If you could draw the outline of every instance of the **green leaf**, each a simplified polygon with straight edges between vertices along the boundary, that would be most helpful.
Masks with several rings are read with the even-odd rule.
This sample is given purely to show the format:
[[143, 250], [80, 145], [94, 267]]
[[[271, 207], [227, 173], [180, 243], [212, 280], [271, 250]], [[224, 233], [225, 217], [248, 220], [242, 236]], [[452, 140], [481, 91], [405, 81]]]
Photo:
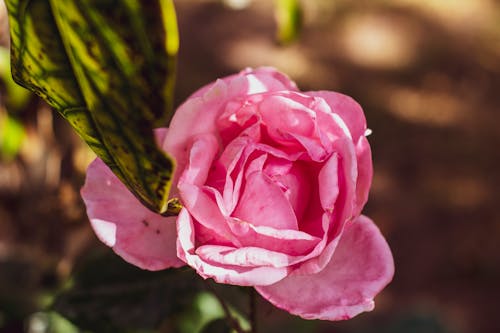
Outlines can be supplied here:
[[181, 333], [198, 333], [210, 322], [219, 318], [225, 318], [224, 312], [219, 302], [215, 296], [208, 291], [197, 293], [190, 306], [185, 309], [176, 319], [177, 330]]
[[168, 195], [175, 162], [156, 146], [152, 127], [166, 125], [171, 110], [175, 68], [175, 56], [178, 46], [178, 40], [174, 8], [171, 0], [142, 1], [138, 0], [7, 0], [11, 37], [12, 72], [16, 82], [39, 95], [66, 118], [76, 131], [134, 194], [149, 208], [159, 213], [167, 213]]
[[220, 318], [210, 322], [206, 325], [204, 327], [201, 333], [229, 333], [233, 332], [232, 328], [229, 324], [227, 320], [224, 318]]
[[184, 311], [179, 321], [179, 328], [182, 333], [188, 333], [201, 332], [211, 322], [222, 317], [230, 326], [235, 327], [230, 322], [220, 301], [222, 298], [228, 309], [233, 321], [237, 322], [241, 329], [249, 332], [251, 327], [250, 323], [246, 316], [245, 311], [248, 304], [248, 287], [243, 287], [218, 284], [211, 280], [204, 280], [208, 292], [200, 293], [196, 296], [190, 311]]
[[282, 44], [287, 44], [293, 41], [297, 38], [301, 28], [302, 24], [302, 12], [300, 2], [299, 0], [276, 0], [275, 14], [277, 22], [277, 37], [278, 41]]

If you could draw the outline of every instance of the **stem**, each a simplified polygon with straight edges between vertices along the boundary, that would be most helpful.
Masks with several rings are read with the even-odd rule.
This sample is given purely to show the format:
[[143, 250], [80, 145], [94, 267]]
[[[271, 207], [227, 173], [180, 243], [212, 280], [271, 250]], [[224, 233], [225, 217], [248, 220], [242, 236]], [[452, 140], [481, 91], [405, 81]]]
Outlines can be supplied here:
[[173, 198], [169, 200], [168, 199], [167, 211], [162, 214], [164, 216], [178, 216], [180, 212], [183, 207], [179, 199], [180, 198]]
[[250, 288], [249, 294], [250, 304], [250, 315], [251, 333], [257, 333], [257, 297], [256, 292], [254, 288]]
[[204, 280], [205, 285], [206, 285], [209, 290], [216, 298], [222, 307], [229, 325], [238, 333], [247, 333], [240, 325], [238, 321], [233, 317], [227, 304], [225, 301], [212, 285], [207, 281], [209, 280]]

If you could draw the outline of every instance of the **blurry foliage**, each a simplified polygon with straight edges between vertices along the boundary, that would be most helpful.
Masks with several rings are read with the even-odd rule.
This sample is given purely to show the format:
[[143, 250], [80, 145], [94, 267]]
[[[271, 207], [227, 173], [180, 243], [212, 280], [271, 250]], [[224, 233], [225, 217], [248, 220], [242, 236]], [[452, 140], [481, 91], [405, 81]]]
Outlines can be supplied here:
[[[274, 0], [274, 14], [276, 30], [275, 34], [277, 42], [282, 45], [285, 45], [295, 41], [298, 37], [303, 23], [303, 8], [300, 0]], [[244, 10], [252, 4], [252, 0], [221, 0], [226, 6], [234, 10]]]
[[141, 329], [154, 329], [159, 327], [165, 319], [180, 316], [185, 309], [189, 308], [194, 298], [202, 288], [200, 279], [190, 270], [178, 269], [171, 269], [159, 272], [153, 272], [142, 270], [125, 262], [114, 254], [110, 254], [105, 256], [89, 259], [77, 271], [70, 286], [60, 293], [56, 298], [53, 308], [81, 328], [96, 332], [126, 332]]
[[287, 44], [297, 39], [302, 25], [302, 12], [301, 5], [299, 0], [275, 0], [276, 4], [275, 11], [276, 20], [277, 24], [277, 29], [276, 33], [277, 39], [281, 44]]
[[12, 77], [11, 73], [10, 58], [10, 54], [8, 49], [0, 46], [0, 77], [1, 81], [4, 86], [5, 90], [5, 94], [1, 94], [1, 102], [5, 104], [9, 110], [14, 111], [22, 109], [26, 106], [29, 100], [32, 95], [31, 92], [15, 83]]
[[7, 113], [3, 113], [0, 109], [0, 160], [8, 162], [12, 160], [16, 156], [20, 149], [24, 138], [25, 134], [24, 128], [21, 122], [18, 121]]
[[232, 332], [232, 328], [228, 325], [228, 323], [225, 319], [221, 318], [214, 320], [210, 322], [205, 326], [201, 332], [202, 333], [230, 333]]
[[[54, 303], [50, 308], [68, 319], [79, 328], [97, 333], [106, 332], [147, 332], [151, 331], [189, 333], [197, 333], [208, 324], [225, 316], [223, 309], [214, 295], [206, 290], [206, 286], [202, 279], [190, 268], [170, 269], [157, 272], [145, 271], [127, 263], [113, 253], [109, 252], [104, 255], [93, 255], [80, 265], [71, 279], [66, 282], [67, 286], [57, 293]], [[245, 322], [241, 314], [235, 308], [231, 307], [235, 317], [239, 317], [244, 324]]]
[[176, 324], [178, 331], [183, 333], [194, 332], [199, 332], [212, 322], [220, 319], [227, 323], [221, 306], [213, 295], [207, 292], [200, 291], [193, 299], [192, 303], [185, 310], [181, 315], [176, 318]]
[[13, 160], [19, 151], [25, 135], [24, 125], [13, 116], [16, 112], [23, 109], [29, 101], [32, 94], [27, 90], [16, 84], [12, 78], [10, 64], [10, 55], [8, 49], [0, 46], [0, 83], [4, 91], [0, 91], [0, 160], [8, 162]]
[[60, 315], [54, 312], [36, 312], [30, 316], [26, 324], [28, 333], [87, 333], [82, 331], [66, 319]]

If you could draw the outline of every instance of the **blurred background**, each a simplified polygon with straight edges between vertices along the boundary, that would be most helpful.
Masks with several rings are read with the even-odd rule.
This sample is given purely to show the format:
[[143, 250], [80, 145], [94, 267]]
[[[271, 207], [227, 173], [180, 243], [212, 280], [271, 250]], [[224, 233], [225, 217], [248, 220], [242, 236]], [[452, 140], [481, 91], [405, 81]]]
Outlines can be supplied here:
[[[364, 212], [376, 221], [392, 248], [396, 265], [396, 274], [392, 283], [377, 297], [375, 310], [345, 322], [332, 323], [300, 320], [272, 307], [263, 300], [258, 301], [259, 332], [314, 332], [349, 333], [363, 332], [412, 333], [500, 333], [500, 214], [499, 208], [500, 188], [500, 129], [500, 2], [491, 0], [302, 0], [302, 28], [296, 41], [284, 45], [277, 42], [274, 1], [264, 0], [177, 0], [176, 4], [181, 42], [176, 95], [177, 105], [200, 86], [249, 66], [271, 65], [288, 74], [302, 90], [335, 90], [352, 96], [363, 106], [372, 134], [369, 138], [373, 152], [375, 174], [369, 202]], [[43, 310], [54, 298], [61, 285], [71, 284], [71, 275], [91, 253], [110, 254], [110, 250], [98, 242], [89, 226], [79, 194], [86, 166], [94, 156], [62, 119], [43, 102], [12, 83], [8, 75], [8, 51], [0, 50], [0, 333], [49, 332]], [[5, 8], [0, 0], [0, 45], [7, 48], [8, 38]], [[95, 272], [106, 267], [93, 265]]]

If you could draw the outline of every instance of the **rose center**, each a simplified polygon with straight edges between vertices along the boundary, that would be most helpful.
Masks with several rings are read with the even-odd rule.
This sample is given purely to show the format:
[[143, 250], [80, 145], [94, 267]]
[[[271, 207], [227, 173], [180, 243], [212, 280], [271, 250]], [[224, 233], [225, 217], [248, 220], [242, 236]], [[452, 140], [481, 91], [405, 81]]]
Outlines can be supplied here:
[[263, 171], [283, 192], [295, 214], [298, 221], [300, 221], [303, 216], [309, 201], [311, 188], [311, 185], [307, 176], [305, 168], [300, 162], [293, 162], [275, 158], [268, 158], [268, 160], [264, 167]]

